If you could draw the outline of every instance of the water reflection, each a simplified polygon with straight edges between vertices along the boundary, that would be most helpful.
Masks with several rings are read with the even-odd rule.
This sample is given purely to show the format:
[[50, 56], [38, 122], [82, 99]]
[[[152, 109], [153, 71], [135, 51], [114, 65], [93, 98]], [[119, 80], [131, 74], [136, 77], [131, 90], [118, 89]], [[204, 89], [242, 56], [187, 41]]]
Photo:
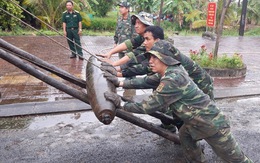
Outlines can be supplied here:
[[74, 113], [58, 115], [39, 116], [34, 118], [33, 119], [30, 124], [27, 128], [32, 130], [36, 130], [44, 128], [52, 127], [58, 125], [62, 126], [71, 125], [79, 125], [83, 123], [97, 122], [98, 120], [94, 114], [93, 112], [78, 112]]
[[51, 115], [39, 116], [31, 117], [33, 116], [24, 116], [22, 117], [20, 116], [8, 118], [1, 118], [0, 121], [0, 129], [25, 129], [36, 130], [51, 127], [58, 125], [61, 127], [63, 126], [72, 125], [79, 125], [83, 123], [99, 122], [94, 113], [90, 111], [86, 112], [80, 112], [64, 114]]

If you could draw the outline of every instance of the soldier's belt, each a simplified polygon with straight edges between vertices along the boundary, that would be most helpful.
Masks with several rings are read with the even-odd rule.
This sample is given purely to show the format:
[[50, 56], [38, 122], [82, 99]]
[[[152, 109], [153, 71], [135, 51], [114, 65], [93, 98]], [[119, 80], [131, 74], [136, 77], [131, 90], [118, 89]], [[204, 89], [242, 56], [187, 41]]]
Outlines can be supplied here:
[[67, 30], [78, 30], [78, 27], [70, 27], [72, 28], [67, 28]]

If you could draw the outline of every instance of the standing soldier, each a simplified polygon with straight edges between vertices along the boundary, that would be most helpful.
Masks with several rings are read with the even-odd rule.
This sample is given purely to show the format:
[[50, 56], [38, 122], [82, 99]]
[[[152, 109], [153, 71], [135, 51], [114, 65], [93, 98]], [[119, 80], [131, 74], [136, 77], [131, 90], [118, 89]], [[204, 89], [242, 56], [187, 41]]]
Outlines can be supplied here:
[[[128, 39], [131, 39], [132, 37], [135, 32], [134, 27], [131, 22], [131, 18], [129, 13], [130, 11], [130, 3], [126, 1], [123, 1], [118, 4], [119, 8], [120, 7], [119, 11], [122, 16], [119, 17], [117, 21], [117, 25], [114, 37], [115, 45], [116, 47], [116, 45], [121, 43]], [[119, 53], [119, 58], [120, 58], [124, 57], [125, 51]]]
[[[73, 10], [73, 2], [71, 1], [67, 1], [66, 3], [66, 7], [67, 11], [63, 12], [62, 19], [63, 24], [63, 28], [64, 36], [68, 37], [68, 39], [67, 41], [69, 45], [69, 47], [72, 52], [72, 53], [70, 56], [70, 58], [75, 58], [77, 53], [79, 57], [79, 59], [83, 60], [83, 55], [80, 41], [80, 37], [82, 30], [82, 18], [79, 12], [75, 10]], [[74, 43], [73, 41], [75, 41], [75, 45]]]

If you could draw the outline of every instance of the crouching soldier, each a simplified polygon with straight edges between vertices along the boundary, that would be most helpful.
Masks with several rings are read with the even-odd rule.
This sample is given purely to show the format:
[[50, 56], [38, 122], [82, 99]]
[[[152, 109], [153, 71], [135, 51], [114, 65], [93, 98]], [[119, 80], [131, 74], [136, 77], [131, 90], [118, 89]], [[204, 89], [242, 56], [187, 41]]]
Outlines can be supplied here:
[[[254, 162], [246, 156], [241, 149], [230, 131], [230, 123], [227, 117], [219, 109], [213, 100], [200, 89], [198, 87], [187, 74], [187, 72], [180, 66], [180, 62], [169, 56], [170, 53], [167, 48], [161, 47], [157, 47], [154, 45], [151, 50], [145, 53], [149, 60], [150, 69], [156, 74], [153, 75], [119, 82], [116, 76], [114, 76], [109, 73], [105, 73], [105, 77], [117, 86], [121, 86], [124, 88], [128, 88], [133, 85], [137, 88], [143, 89], [143, 88], [155, 86], [155, 90], [148, 100], [144, 100], [140, 103], [134, 102], [126, 102], [122, 108], [127, 111], [135, 113], [146, 114], [150, 114], [156, 111], [166, 112], [166, 107], [170, 110], [184, 122], [179, 131], [179, 135], [185, 158], [187, 162], [207, 162], [200, 146], [199, 141], [203, 139], [210, 145], [216, 154], [226, 162], [249, 163]], [[120, 96], [112, 92], [106, 92], [105, 97], [109, 100], [113, 101], [118, 109], [120, 106]]]

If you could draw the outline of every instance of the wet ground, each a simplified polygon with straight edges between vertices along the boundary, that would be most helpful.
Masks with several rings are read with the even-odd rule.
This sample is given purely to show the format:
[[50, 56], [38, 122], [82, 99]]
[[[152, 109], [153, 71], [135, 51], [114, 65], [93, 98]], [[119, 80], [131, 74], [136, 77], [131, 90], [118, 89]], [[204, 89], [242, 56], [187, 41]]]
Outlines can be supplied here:
[[[91, 111], [77, 111], [72, 113], [38, 116], [31, 116], [7, 118], [1, 118], [0, 123], [0, 135], [1, 145], [0, 162], [121, 162], [129, 163], [140, 162], [183, 162], [182, 156], [182, 152], [179, 146], [154, 134], [133, 125], [118, 118], [115, 118], [111, 125], [105, 126], [99, 122]], [[57, 105], [65, 108], [66, 102], [77, 104], [83, 108], [88, 108], [79, 102], [71, 101], [72, 97], [32, 77], [6, 62], [0, 59], [0, 91], [2, 94], [2, 100], [0, 107], [30, 109], [40, 101], [44, 104], [42, 108], [51, 108], [55, 102], [60, 102], [65, 105]], [[248, 96], [250, 97], [230, 98], [217, 100], [217, 103], [224, 112], [231, 117], [232, 129], [235, 136], [245, 153], [255, 162], [260, 162], [259, 136], [260, 130], [260, 115], [259, 110], [260, 100], [259, 96]], [[225, 52], [229, 54], [235, 51], [241, 53], [248, 68], [246, 77], [238, 80], [215, 80], [215, 90], [226, 90], [236, 88], [243, 90], [252, 88], [252, 93], [258, 87], [260, 80], [259, 72], [260, 68], [260, 37], [246, 37], [244, 38], [234, 37], [223, 38], [220, 47], [220, 53]], [[69, 51], [51, 42], [48, 38], [42, 37], [1, 37], [5, 40], [37, 56], [42, 59], [59, 67], [83, 79], [85, 78], [85, 71], [86, 61], [69, 58]], [[199, 49], [201, 45], [205, 44], [208, 49], [214, 48], [214, 42], [200, 37], [188, 37], [174, 36], [175, 46], [180, 49], [183, 53], [188, 54], [190, 49]], [[94, 37], [84, 36], [82, 40], [84, 48], [94, 54], [100, 53], [113, 45], [112, 37]], [[203, 142], [205, 147], [207, 162], [221, 162], [215, 155], [209, 146]], [[145, 116], [141, 116], [145, 119], [154, 123], [159, 124], [158, 120]], [[61, 37], [52, 37], [66, 46], [66, 41]], [[145, 94], [145, 90], [138, 90], [136, 94]], [[118, 91], [124, 93], [123, 89]]]
[[[71, 98], [68, 95], [50, 86], [18, 69], [18, 68], [0, 59], [0, 91], [2, 94], [2, 101], [0, 104], [21, 103], [25, 102], [42, 101], [56, 101]], [[251, 87], [260, 84], [260, 78], [259, 74], [260, 68], [259, 64], [260, 60], [260, 37], [224, 37], [221, 41], [219, 51], [219, 55], [224, 53], [231, 55], [235, 52], [242, 54], [243, 59], [247, 66], [247, 74], [245, 78], [232, 80], [221, 80], [215, 79], [215, 88], [222, 89], [227, 89], [224, 87], [241, 88]], [[66, 49], [57, 44], [48, 38], [44, 37], [35, 37], [1, 37], [6, 41], [54, 65], [74, 75], [83, 79], [85, 78], [85, 71], [86, 61], [82, 61], [77, 59], [69, 59], [70, 52]], [[189, 50], [199, 50], [201, 45], [206, 45], [208, 52], [214, 48], [215, 42], [207, 39], [203, 39], [200, 37], [188, 37], [174, 36], [173, 38], [176, 46], [180, 51], [189, 56]], [[111, 48], [113, 44], [113, 37], [96, 37], [84, 36], [82, 40], [84, 49], [93, 54], [107, 51], [107, 49]], [[66, 40], [62, 37], [51, 37], [55, 40], [65, 46], [67, 46]], [[85, 57], [89, 56], [87, 52], [84, 53]]]

